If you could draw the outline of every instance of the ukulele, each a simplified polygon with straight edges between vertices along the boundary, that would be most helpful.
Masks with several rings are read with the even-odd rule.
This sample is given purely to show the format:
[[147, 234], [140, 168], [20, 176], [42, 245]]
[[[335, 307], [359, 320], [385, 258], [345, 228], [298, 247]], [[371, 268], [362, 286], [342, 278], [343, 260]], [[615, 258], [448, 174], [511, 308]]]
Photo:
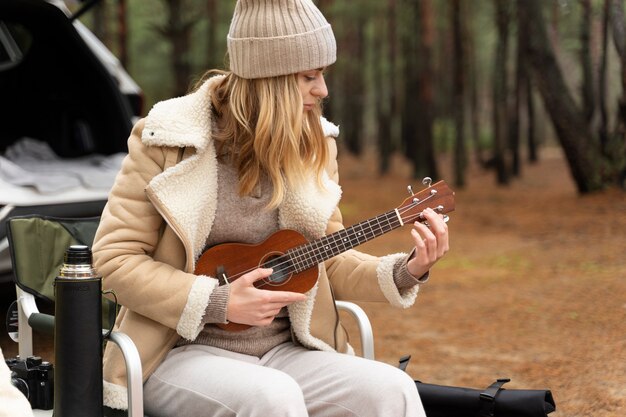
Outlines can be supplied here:
[[[409, 185], [410, 197], [406, 198], [399, 207], [377, 216], [310, 242], [299, 232], [289, 229], [278, 230], [260, 244], [224, 243], [211, 247], [201, 255], [196, 265], [195, 274], [217, 277], [222, 285], [230, 283], [246, 273], [258, 268], [273, 268], [271, 275], [254, 283], [255, 287], [268, 290], [277, 290], [304, 293], [314, 287], [318, 277], [318, 264], [381, 235], [409, 223], [426, 221], [421, 211], [430, 208], [444, 215], [444, 221], [448, 220], [446, 213], [454, 210], [454, 193], [443, 180], [431, 185], [432, 181], [428, 176], [421, 182], [428, 187], [414, 194]], [[223, 329], [234, 331], [244, 330], [252, 326], [233, 322], [217, 325]]]

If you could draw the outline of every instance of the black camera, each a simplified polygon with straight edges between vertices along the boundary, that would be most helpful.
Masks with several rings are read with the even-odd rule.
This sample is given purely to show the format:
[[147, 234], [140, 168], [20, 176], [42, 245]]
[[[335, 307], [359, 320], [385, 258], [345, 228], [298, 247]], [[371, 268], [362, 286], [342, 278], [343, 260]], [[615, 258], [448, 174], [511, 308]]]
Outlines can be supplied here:
[[44, 361], [38, 356], [31, 356], [26, 359], [15, 358], [5, 359], [7, 365], [12, 372], [11, 377], [12, 384], [22, 392], [29, 401], [32, 408], [36, 409], [49, 410], [53, 408], [53, 403], [54, 393], [53, 388], [54, 374], [53, 365]]

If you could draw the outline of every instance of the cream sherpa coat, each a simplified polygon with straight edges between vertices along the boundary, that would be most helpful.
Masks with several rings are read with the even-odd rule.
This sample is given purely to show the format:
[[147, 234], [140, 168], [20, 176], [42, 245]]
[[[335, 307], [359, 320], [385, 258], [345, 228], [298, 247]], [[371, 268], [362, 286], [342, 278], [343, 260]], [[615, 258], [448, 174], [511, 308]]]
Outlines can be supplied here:
[[[216, 154], [211, 136], [211, 93], [220, 77], [210, 79], [194, 93], [159, 103], [135, 127], [128, 141], [129, 151], [105, 207], [93, 247], [95, 268], [104, 276], [103, 288], [114, 290], [122, 307], [115, 327], [130, 336], [137, 346], [142, 361], [144, 381], [151, 375], [180, 337], [194, 340], [201, 330], [201, 321], [211, 293], [219, 283], [212, 277], [194, 275], [195, 263], [201, 254], [214, 219], [218, 191]], [[307, 293], [309, 299], [288, 306], [292, 329], [297, 342], [311, 349], [352, 353], [334, 304], [334, 298], [355, 301], [386, 301], [398, 307], [408, 307], [415, 301], [418, 285], [399, 293], [393, 281], [393, 265], [406, 254], [397, 254], [379, 258], [350, 250], [320, 265], [319, 283]], [[331, 156], [322, 191], [313, 179], [301, 189], [289, 190], [279, 209], [280, 227], [298, 230], [310, 240], [343, 228], [341, 215], [337, 207], [341, 193], [337, 180], [336, 145], [337, 127], [323, 120]], [[126, 379], [122, 355], [118, 348], [109, 343], [104, 356], [104, 402], [109, 407], [127, 410]]]

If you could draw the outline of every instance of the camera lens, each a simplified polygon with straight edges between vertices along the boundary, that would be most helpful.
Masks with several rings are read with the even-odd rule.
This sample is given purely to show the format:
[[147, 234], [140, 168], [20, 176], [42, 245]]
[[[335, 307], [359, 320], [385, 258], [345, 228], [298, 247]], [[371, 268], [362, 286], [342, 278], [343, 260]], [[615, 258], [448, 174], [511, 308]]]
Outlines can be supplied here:
[[54, 366], [50, 363], [46, 361], [43, 361], [39, 367], [39, 369], [44, 370], [51, 370], [53, 367]]
[[17, 378], [15, 377], [15, 373], [12, 373], [11, 382], [12, 385], [15, 386], [28, 400], [30, 397], [29, 388], [27, 383], [21, 378]]
[[26, 360], [26, 364], [29, 369], [37, 366], [41, 364], [42, 362], [42, 358], [38, 356], [29, 356]]

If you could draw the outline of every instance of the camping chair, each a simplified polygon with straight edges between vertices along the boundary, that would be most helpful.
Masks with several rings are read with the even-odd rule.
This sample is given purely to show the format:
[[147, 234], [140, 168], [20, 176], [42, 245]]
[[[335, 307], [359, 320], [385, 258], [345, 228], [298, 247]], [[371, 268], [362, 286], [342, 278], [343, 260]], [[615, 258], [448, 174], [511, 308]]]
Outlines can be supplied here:
[[[54, 280], [62, 265], [65, 251], [70, 245], [79, 244], [91, 246], [99, 221], [99, 217], [83, 218], [58, 218], [35, 215], [10, 218], [6, 226], [18, 302], [18, 354], [23, 359], [33, 355], [32, 328], [41, 333], [54, 334], [54, 316], [40, 313], [36, 303], [37, 299], [54, 302]], [[119, 332], [111, 332], [107, 339], [118, 345], [126, 362], [127, 377], [129, 382], [128, 391], [129, 417], [143, 417], [142, 372], [140, 358], [134, 343], [127, 335]], [[110, 328], [113, 324], [115, 317], [115, 304], [103, 298], [103, 327]], [[36, 410], [36, 416], [52, 416], [52, 410], [48, 411]]]
[[[54, 302], [54, 280], [62, 265], [65, 251], [70, 245], [79, 244], [91, 246], [100, 218], [59, 218], [36, 215], [9, 218], [7, 226], [9, 244], [18, 301], [18, 332], [19, 354], [22, 359], [33, 355], [32, 329], [43, 333], [54, 334], [54, 316], [40, 313], [36, 303], [37, 298]], [[121, 332], [114, 331], [108, 336], [108, 340], [118, 345], [125, 359], [128, 383], [128, 417], [143, 417], [143, 387], [141, 363], [137, 349], [131, 339]], [[360, 335], [362, 356], [374, 361], [374, 350], [373, 335], [371, 324], [364, 310], [354, 303], [343, 301], [336, 301], [337, 308], [350, 314], [356, 322]], [[112, 309], [103, 313], [103, 327], [110, 327], [114, 322], [115, 308], [108, 299], [104, 299], [103, 310]], [[127, 415], [119, 410], [105, 409], [105, 416]], [[51, 416], [52, 412], [37, 410], [35, 416]]]

